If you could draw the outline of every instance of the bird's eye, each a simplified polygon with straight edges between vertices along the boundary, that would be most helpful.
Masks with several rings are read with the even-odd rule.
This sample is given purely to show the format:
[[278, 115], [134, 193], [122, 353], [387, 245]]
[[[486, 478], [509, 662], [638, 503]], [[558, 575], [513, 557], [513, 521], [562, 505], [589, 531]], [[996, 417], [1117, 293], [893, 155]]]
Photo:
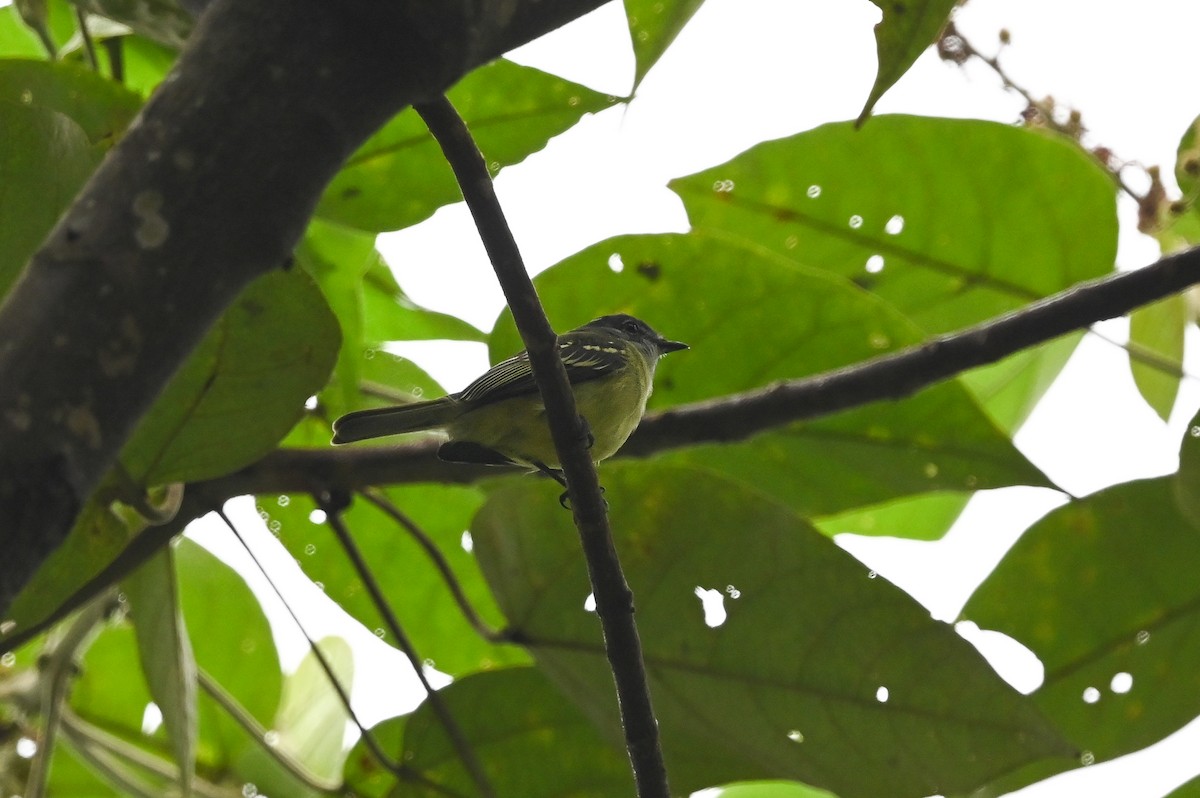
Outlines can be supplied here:
[[623, 328], [626, 332], [631, 333], [635, 333], [639, 332], [640, 327], [637, 321], [633, 320], [629, 320], [623, 323]]

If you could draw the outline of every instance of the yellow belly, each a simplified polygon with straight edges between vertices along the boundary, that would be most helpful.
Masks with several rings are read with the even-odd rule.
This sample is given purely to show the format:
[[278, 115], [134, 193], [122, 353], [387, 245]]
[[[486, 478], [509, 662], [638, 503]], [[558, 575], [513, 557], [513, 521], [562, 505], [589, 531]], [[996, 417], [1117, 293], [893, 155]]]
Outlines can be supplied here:
[[[554, 469], [560, 465], [545, 418], [545, 410], [538, 395], [509, 399], [464, 413], [447, 427], [449, 438], [456, 441], [470, 441], [490, 448], [517, 462], [530, 463], [535, 460]], [[625, 442], [640, 422], [649, 393], [649, 382], [639, 377], [637, 368], [628, 368], [606, 379], [592, 380], [574, 386], [577, 409], [588, 422], [594, 442], [590, 452], [593, 462], [599, 462], [613, 455]]]

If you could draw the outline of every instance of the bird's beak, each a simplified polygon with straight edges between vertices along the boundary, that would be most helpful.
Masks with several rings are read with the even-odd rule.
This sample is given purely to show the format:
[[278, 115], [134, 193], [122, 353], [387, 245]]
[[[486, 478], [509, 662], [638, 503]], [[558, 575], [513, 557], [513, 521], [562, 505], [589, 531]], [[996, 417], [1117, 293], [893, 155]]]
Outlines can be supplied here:
[[681, 342], [668, 340], [664, 338], [660, 338], [656, 341], [656, 345], [661, 355], [676, 351], [689, 349], [688, 345]]

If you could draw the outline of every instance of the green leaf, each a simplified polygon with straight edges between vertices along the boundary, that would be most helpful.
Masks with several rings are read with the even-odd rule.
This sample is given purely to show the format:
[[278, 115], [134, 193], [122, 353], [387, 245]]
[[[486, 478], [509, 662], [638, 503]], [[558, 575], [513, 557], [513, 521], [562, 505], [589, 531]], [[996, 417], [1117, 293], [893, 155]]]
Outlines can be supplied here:
[[1045, 666], [1045, 682], [1031, 697], [1077, 746], [1092, 753], [1100, 762], [1154, 743], [1200, 714], [1200, 586], [1192, 576], [1200, 565], [1200, 536], [1179, 510], [1174, 499], [1175, 478], [1167, 477], [1118, 485], [1055, 510], [1027, 531], [968, 602], [963, 614], [984, 628], [1004, 632], [1032, 650]]
[[68, 116], [51, 109], [0, 100], [0, 130], [5, 131], [0, 141], [0, 173], [3, 177], [3, 189], [0, 193], [0, 297], [4, 296], [68, 204], [99, 163], [101, 152], [90, 144], [86, 131]]
[[[342, 334], [338, 359], [331, 381], [318, 395], [322, 411], [331, 418], [351, 411], [388, 402], [370, 393], [370, 387], [394, 388], [397, 394], [403, 395], [417, 389], [438, 388], [424, 372], [411, 366], [405, 374], [392, 369], [381, 384], [378, 365], [371, 367], [370, 360], [386, 361], [393, 356], [377, 349], [385, 341], [448, 338], [464, 340], [483, 340], [484, 335], [466, 322], [421, 308], [406, 298], [375, 246], [375, 235], [314, 218], [296, 252], [297, 261], [318, 283], [338, 321]], [[327, 424], [320, 434], [320, 446], [329, 443]]]
[[636, 62], [634, 87], [635, 91], [646, 75], [663, 54], [701, 5], [704, 0], [623, 0]]
[[[344, 775], [345, 784], [354, 795], [363, 798], [397, 798], [395, 790], [398, 785], [394, 774], [376, 759], [373, 752], [361, 738], [348, 755]], [[404, 731], [408, 716], [388, 719], [371, 728], [371, 733], [382, 751], [388, 756], [395, 756], [394, 752], [400, 751], [403, 745]]]
[[[515, 646], [500, 646], [484, 641], [465, 619], [446, 582], [427, 553], [403, 527], [364, 499], [357, 499], [342, 518], [420, 657], [431, 661], [438, 670], [455, 676], [499, 665], [529, 661], [523, 650]], [[258, 496], [259, 512], [306, 573], [340, 607], [391, 645], [396, 645], [367, 592], [327, 525], [312, 522], [315, 503], [307, 496]], [[479, 489], [470, 487], [427, 484], [391, 487], [384, 492], [388, 499], [424, 531], [445, 559], [460, 589], [474, 608], [489, 623], [497, 625], [502, 618], [472, 556], [463, 547], [463, 535], [483, 498]]]
[[[1116, 251], [1115, 193], [1109, 175], [1072, 142], [1055, 135], [982, 121], [883, 115], [858, 131], [849, 123], [836, 123], [755, 147], [727, 163], [669, 184], [682, 197], [693, 225], [755, 243], [794, 262], [840, 274], [884, 298], [929, 333], [943, 333], [984, 321], [1112, 270]], [[1013, 383], [1014, 372], [1031, 371], [1016, 387], [1044, 385], [1053, 365], [1064, 362], [1060, 353], [1033, 351], [968, 375], [967, 385], [988, 397], [995, 382]], [[1023, 389], [1002, 395], [994, 415], [1002, 425], [1013, 429], [1041, 394]], [[1062, 200], [1062, 185], [1073, 186], [1069, 201]]]
[[79, 65], [68, 63], [13, 59], [0, 61], [0, 100], [57, 111], [71, 118], [84, 132], [91, 144], [103, 143], [107, 146], [123, 133], [143, 103], [139, 96]]
[[67, 744], [60, 744], [55, 747], [48, 781], [46, 785], [46, 794], [53, 796], [81, 796], [85, 798], [128, 798], [128, 793], [118, 791], [81, 760], [77, 752]]
[[[272, 632], [261, 606], [241, 575], [203, 548], [182, 537], [175, 551], [181, 604], [198, 666], [210, 676], [265, 728], [269, 728], [279, 706], [283, 679]], [[236, 767], [259, 749], [260, 743], [254, 740], [206, 694], [201, 694], [199, 704], [203, 742], [208, 748], [208, 757], [219, 768]]]
[[875, 27], [878, 61], [877, 77], [856, 124], [861, 125], [866, 121], [875, 105], [885, 92], [901, 78], [928, 46], [937, 40], [956, 4], [956, 0], [871, 0], [882, 10], [883, 18]]
[[938, 540], [949, 530], [972, 495], [960, 492], [933, 492], [869, 507], [852, 510], [835, 515], [813, 520], [813, 526], [829, 536], [846, 533], [862, 535], [900, 537], [918, 540]]
[[178, 372], [128, 442], [121, 456], [127, 472], [144, 485], [204, 479], [227, 473], [249, 463], [271, 450], [303, 414], [305, 400], [324, 385], [334, 362], [339, 340], [337, 325], [322, 296], [309, 277], [298, 270], [270, 272], [252, 283], [218, 322]]
[[1175, 403], [1183, 373], [1184, 334], [1189, 322], [1186, 295], [1176, 294], [1160, 301], [1140, 308], [1130, 314], [1129, 364], [1138, 390], [1146, 401], [1164, 421], [1168, 420]]
[[[487, 775], [495, 795], [528, 798], [625, 798], [635, 792], [627, 754], [603, 735], [577, 707], [563, 697], [537, 669], [525, 667], [470, 675], [438, 692]], [[475, 796], [479, 793], [438, 716], [425, 701], [403, 726], [403, 748], [387, 747], [387, 752], [400, 750], [403, 763], [439, 789], [428, 789], [415, 780], [400, 781], [379, 771], [361, 742], [349, 758], [355, 765], [347, 771], [347, 785], [361, 794], [436, 798], [445, 795]]]
[[[789, 138], [758, 145], [721, 166], [670, 183], [682, 198], [694, 227], [718, 229], [797, 262], [847, 277], [890, 302], [930, 333], [941, 333], [983, 321], [1112, 270], [1116, 248], [1115, 194], [1109, 176], [1072, 142], [1054, 135], [991, 122], [882, 115], [857, 132], [851, 123], [831, 123]], [[1069, 201], [1062, 200], [1062, 185], [1073, 186]]]
[[1065, 335], [1044, 344], [1022, 351], [995, 364], [965, 372], [960, 378], [1000, 428], [1011, 436], [1019, 429], [1066, 364], [1084, 336], [1084, 331]]
[[793, 782], [750, 782], [722, 787], [718, 798], [837, 798], [828, 792]]
[[367, 341], [376, 342], [426, 340], [452, 340], [482, 342], [487, 341], [487, 335], [462, 319], [421, 307], [408, 298], [400, 288], [382, 256], [378, 252], [365, 277], [363, 285], [364, 336]]
[[[759, 248], [698, 231], [687, 235], [627, 236], [600, 243], [540, 274], [534, 283], [552, 321], [562, 331], [605, 313], [632, 312], [669, 337], [690, 343], [691, 351], [671, 355], [660, 361], [652, 410], [762, 387], [778, 380], [802, 378], [869, 359], [921, 341], [921, 331], [890, 306], [844, 280], [803, 267]], [[901, 402], [882, 402], [808, 422], [801, 422], [736, 443], [704, 444], [666, 453], [665, 457], [725, 474], [787, 503], [806, 515], [826, 515], [929, 491], [963, 491], [1014, 484], [1047, 485], [1046, 480], [992, 423], [958, 382], [949, 380]], [[520, 348], [507, 314], [496, 324], [490, 352], [495, 360]]]
[[41, 564], [31, 580], [14, 601], [5, 618], [14, 622], [13, 633], [20, 633], [45, 620], [72, 594], [111, 563], [127, 547], [132, 533], [123, 520], [109, 509], [113, 484], [110, 477], [84, 507], [64, 542]]
[[[414, 110], [408, 109], [395, 117], [362, 146], [330, 184], [317, 210], [319, 217], [368, 231], [394, 230], [410, 226], [430, 216], [437, 208], [461, 200], [461, 194], [441, 151]], [[504, 166], [513, 165], [543, 147], [549, 139], [572, 126], [583, 114], [607, 108], [614, 100], [571, 82], [500, 59], [487, 66], [474, 70], [448, 92], [448, 97], [465, 120], [494, 173]]]
[[163, 730], [148, 741], [142, 731], [143, 717], [148, 704], [153, 700], [138, 658], [135, 632], [129, 623], [121, 623], [103, 628], [88, 647], [81, 661], [81, 669], [72, 686], [70, 697], [70, 705], [81, 717], [128, 741], [136, 741], [163, 754], [169, 754], [170, 749]]
[[[1070, 749], [1026, 699], [998, 678], [976, 650], [901, 591], [877, 577], [782, 505], [758, 493], [700, 470], [652, 464], [609, 465], [605, 481], [615, 539], [635, 600], [646, 665], [672, 784], [681, 793], [711, 785], [751, 779], [792, 779], [831, 790], [842, 796], [918, 796], [964, 792], [1030, 762], [1070, 754]], [[610, 735], [619, 733], [612, 684], [596, 618], [581, 609], [590, 587], [569, 516], [557, 505], [557, 486], [515, 480], [492, 493], [471, 527], [478, 557], [505, 613], [530, 646], [540, 667]], [[706, 625], [696, 589], [721, 597], [726, 615], [716, 626]]]
[[[15, 6], [0, 8], [0, 58], [24, 57], [42, 59], [47, 58], [47, 49], [40, 40], [38, 35], [23, 22]], [[76, 28], [76, 21], [70, 5], [63, 0], [51, 0], [48, 4], [49, 16], [48, 24], [50, 36], [56, 41], [56, 48], [69, 39]]]
[[1197, 117], [1184, 133], [1177, 148], [1177, 156], [1175, 168], [1175, 175], [1181, 190], [1194, 200], [1200, 189], [1200, 117]]
[[1178, 787], [1164, 798], [1200, 798], [1200, 777], [1196, 777]]
[[163, 721], [178, 766], [182, 795], [190, 796], [195, 774], [197, 734], [196, 663], [180, 607], [172, 550], [169, 546], [160, 550], [121, 582], [132, 608], [131, 618], [136, 635], [140, 663], [152, 696], [162, 713]]
[[[147, 98], [162, 81], [173, 66], [178, 56], [178, 51], [137, 35], [123, 37], [119, 40], [122, 56], [124, 72], [124, 84], [130, 89]], [[109, 71], [112, 71], [111, 59], [105, 48], [105, 59], [109, 61]]]
[[1179, 468], [1175, 476], [1175, 500], [1181, 512], [1195, 527], [1200, 528], [1200, 414], [1193, 417], [1181, 441], [1179, 457]]
[[363, 335], [361, 282], [375, 252], [375, 235], [314, 219], [296, 252], [296, 259], [317, 282], [337, 320], [341, 332], [339, 352], [330, 387], [324, 391], [323, 402], [339, 415], [355, 408], [360, 388], [359, 356], [364, 348]]
[[[277, 745], [301, 762], [313, 773], [324, 779], [337, 782], [341, 776], [347, 753], [342, 745], [349, 716], [338, 695], [333, 689], [314, 652], [310, 651], [284, 682], [282, 700], [274, 725], [278, 736]], [[355, 668], [353, 652], [348, 643], [340, 637], [326, 637], [317, 644], [347, 694], [351, 693]]]

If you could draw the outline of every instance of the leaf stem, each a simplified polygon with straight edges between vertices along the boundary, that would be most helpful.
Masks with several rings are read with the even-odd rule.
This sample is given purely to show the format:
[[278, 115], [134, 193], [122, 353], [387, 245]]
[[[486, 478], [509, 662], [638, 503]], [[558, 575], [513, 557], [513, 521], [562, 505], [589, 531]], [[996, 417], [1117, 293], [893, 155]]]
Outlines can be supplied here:
[[511, 642], [504, 631], [495, 629], [482, 619], [471, 604], [447, 560], [437, 545], [421, 527], [386, 497], [382, 492], [368, 487], [361, 495], [389, 516], [409, 534], [424, 550], [442, 577], [464, 617], [482, 638], [490, 642]]

